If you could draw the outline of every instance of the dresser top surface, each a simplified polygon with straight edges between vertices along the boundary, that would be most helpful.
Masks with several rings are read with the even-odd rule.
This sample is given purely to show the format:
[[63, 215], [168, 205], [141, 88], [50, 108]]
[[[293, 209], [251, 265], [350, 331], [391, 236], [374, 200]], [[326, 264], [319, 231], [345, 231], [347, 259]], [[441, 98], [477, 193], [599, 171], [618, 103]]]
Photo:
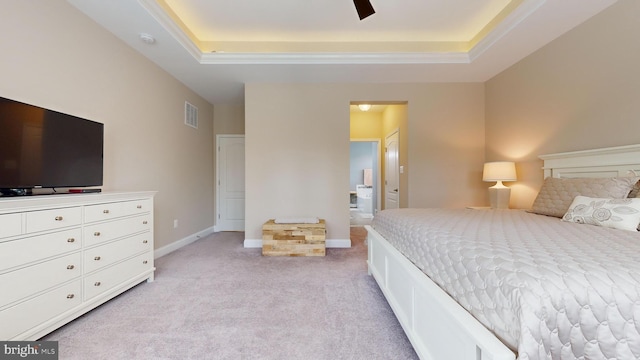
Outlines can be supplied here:
[[64, 193], [49, 195], [19, 196], [15, 197], [0, 197], [0, 214], [21, 211], [37, 210], [51, 208], [88, 205], [111, 202], [153, 198], [157, 192], [155, 191], [138, 191], [136, 192], [110, 192], [70, 194]]

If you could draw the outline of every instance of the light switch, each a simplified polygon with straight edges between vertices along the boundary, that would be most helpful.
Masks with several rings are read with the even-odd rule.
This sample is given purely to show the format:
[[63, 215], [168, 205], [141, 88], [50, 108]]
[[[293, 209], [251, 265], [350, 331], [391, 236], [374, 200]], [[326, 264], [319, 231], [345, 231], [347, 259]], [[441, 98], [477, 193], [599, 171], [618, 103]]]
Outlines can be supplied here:
[[404, 172], [404, 166], [400, 166], [399, 169], [400, 173], [403, 174]]

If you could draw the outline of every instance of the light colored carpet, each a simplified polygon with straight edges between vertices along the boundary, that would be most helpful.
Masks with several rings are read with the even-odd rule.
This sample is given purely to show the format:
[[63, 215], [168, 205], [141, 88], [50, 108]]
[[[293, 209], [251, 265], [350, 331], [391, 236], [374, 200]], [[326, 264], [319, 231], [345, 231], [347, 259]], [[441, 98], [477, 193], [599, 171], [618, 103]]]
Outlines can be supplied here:
[[374, 280], [367, 273], [363, 228], [352, 228], [353, 247], [349, 249], [327, 249], [327, 257], [261, 257], [261, 249], [246, 249], [242, 247], [244, 233], [217, 233], [156, 260], [156, 282], [143, 283], [82, 317], [46, 336], [44, 340], [59, 341], [60, 359], [349, 359], [418, 359], [416, 355]]

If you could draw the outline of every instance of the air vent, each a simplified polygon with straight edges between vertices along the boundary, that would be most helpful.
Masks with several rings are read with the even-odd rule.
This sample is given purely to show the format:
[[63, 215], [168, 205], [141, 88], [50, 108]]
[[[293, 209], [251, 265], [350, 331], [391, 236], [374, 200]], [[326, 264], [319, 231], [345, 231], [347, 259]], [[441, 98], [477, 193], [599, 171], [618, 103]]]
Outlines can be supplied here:
[[197, 129], [198, 127], [198, 108], [192, 104], [186, 101], [185, 102], [185, 125], [187, 125]]

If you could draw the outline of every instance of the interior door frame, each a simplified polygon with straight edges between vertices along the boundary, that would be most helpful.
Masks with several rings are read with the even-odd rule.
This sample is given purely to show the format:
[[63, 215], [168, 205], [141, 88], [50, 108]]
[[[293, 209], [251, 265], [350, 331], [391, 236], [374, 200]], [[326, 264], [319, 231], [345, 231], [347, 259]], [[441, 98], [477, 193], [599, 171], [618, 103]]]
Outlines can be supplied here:
[[393, 135], [397, 135], [397, 144], [398, 142], [397, 151], [397, 166], [395, 174], [397, 181], [397, 198], [396, 200], [397, 204], [397, 208], [401, 208], [400, 203], [401, 186], [400, 169], [400, 129], [401, 128], [397, 127], [388, 132], [384, 137], [385, 151], [383, 156], [385, 176], [384, 192], [385, 202], [385, 209], [387, 209], [386, 195], [387, 195], [386, 189], [387, 185], [386, 183], [387, 181], [386, 174], [388, 165], [387, 162], [387, 139]]
[[[214, 150], [216, 154], [215, 159], [216, 163], [215, 168], [215, 192], [216, 200], [215, 198], [216, 207], [215, 205], [214, 224], [214, 232], [225, 231], [220, 228], [219, 220], [220, 214], [220, 199], [221, 201], [220, 191], [220, 139], [225, 138], [245, 138], [245, 134], [216, 134], [216, 145]], [[246, 197], [245, 200], [246, 203]]]
[[376, 212], [381, 210], [381, 206], [382, 202], [381, 198], [382, 194], [382, 173], [381, 175], [382, 166], [381, 162], [385, 160], [381, 156], [381, 145], [382, 139], [378, 138], [350, 138], [350, 142], [375, 142], [377, 145], [376, 150], [377, 162], [377, 166], [376, 173], [377, 171], [376, 182]]

